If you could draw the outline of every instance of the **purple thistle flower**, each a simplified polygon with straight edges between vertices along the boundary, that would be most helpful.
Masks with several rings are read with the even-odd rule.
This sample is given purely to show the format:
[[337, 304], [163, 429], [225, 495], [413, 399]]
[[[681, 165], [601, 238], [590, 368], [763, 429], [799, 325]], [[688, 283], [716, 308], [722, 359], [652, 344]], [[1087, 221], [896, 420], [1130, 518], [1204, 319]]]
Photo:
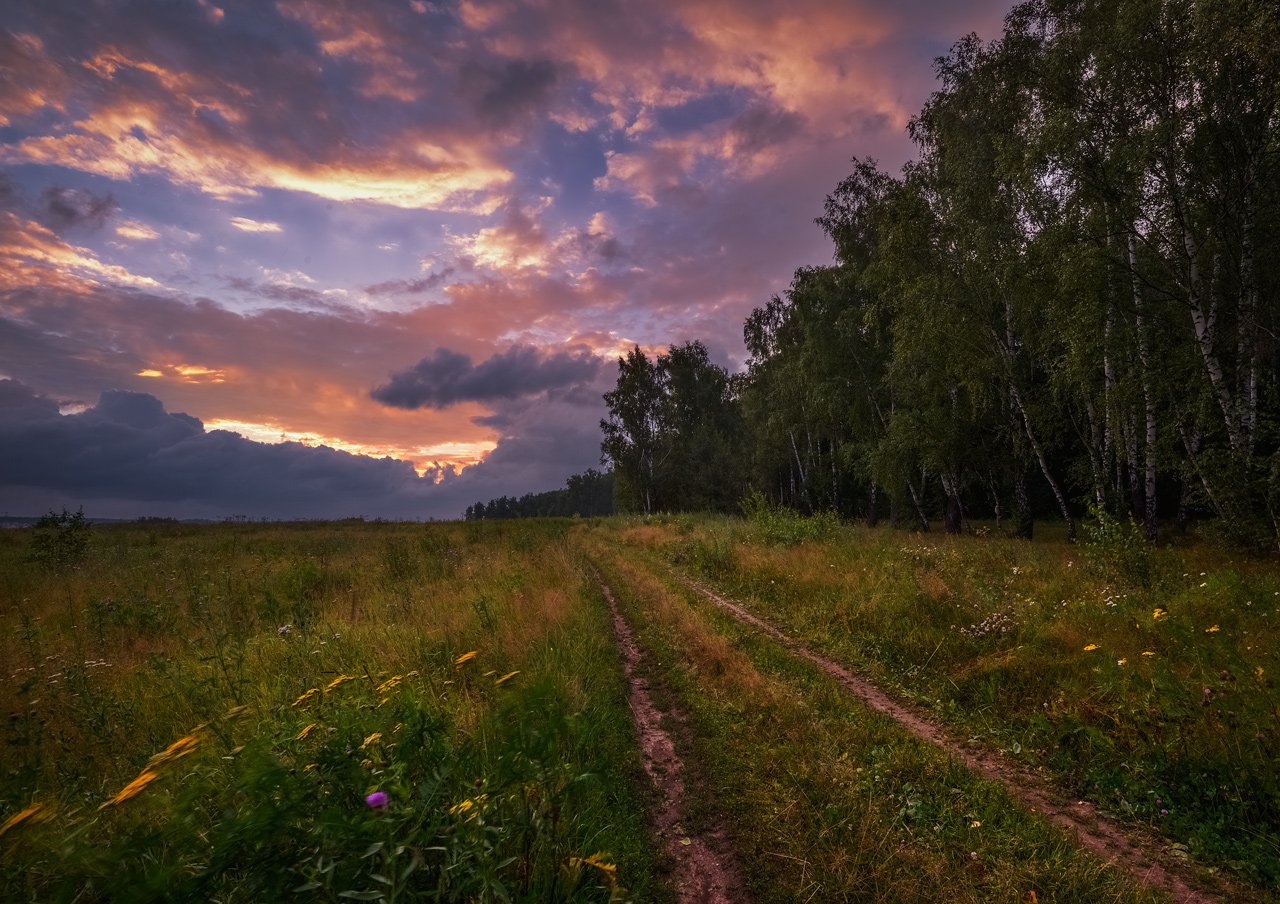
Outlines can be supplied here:
[[387, 805], [389, 800], [388, 795], [384, 792], [379, 791], [369, 794], [365, 799], [367, 804], [371, 807], [377, 809], [381, 808]]

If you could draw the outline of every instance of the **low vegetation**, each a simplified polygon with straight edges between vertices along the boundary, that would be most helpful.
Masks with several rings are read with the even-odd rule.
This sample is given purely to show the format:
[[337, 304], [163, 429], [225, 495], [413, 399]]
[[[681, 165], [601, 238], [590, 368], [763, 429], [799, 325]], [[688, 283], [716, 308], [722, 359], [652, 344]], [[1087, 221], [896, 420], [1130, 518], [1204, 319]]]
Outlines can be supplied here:
[[648, 568], [671, 567], [709, 581], [810, 648], [860, 671], [951, 726], [957, 736], [989, 745], [1101, 807], [1122, 822], [1144, 825], [1168, 837], [1175, 855], [1258, 888], [1280, 890], [1280, 793], [1275, 650], [1280, 639], [1280, 580], [1273, 563], [1230, 555], [1206, 544], [1154, 550], [1129, 539], [1133, 526], [1078, 544], [1044, 538], [1034, 543], [994, 536], [948, 537], [817, 523], [782, 510], [763, 508], [750, 520], [688, 516], [609, 522], [599, 543], [620, 544]]
[[[711, 515], [413, 524], [372, 523], [71, 526], [71, 519], [0, 533], [0, 712], [5, 715], [0, 770], [0, 898], [42, 901], [187, 900], [670, 901], [669, 860], [649, 827], [661, 801], [644, 776], [599, 569], [645, 652], [641, 665], [688, 718], [672, 730], [687, 770], [686, 831], [723, 821], [755, 900], [933, 901], [940, 885], [952, 901], [1160, 901], [1161, 894], [1102, 861], [951, 756], [849, 697], [828, 674], [726, 615], [682, 582], [685, 575], [712, 585], [821, 655], [854, 668], [946, 724], [956, 738], [995, 749], [1129, 826], [1162, 834], [1193, 879], [1215, 873], [1244, 898], [1280, 902], [1280, 832], [1274, 651], [1280, 627], [1280, 579], [1272, 562], [1234, 556], [1209, 543], [1153, 549], [1124, 522], [1073, 544], [1042, 524], [1033, 543], [977, 527], [977, 537], [914, 534], [801, 516], [757, 498], [747, 519]], [[75, 530], [72, 559], [45, 552]]]
[[0, 792], [0, 898], [7, 900], [270, 900], [607, 901], [647, 889], [652, 868], [626, 700], [608, 623], [566, 541], [566, 522], [465, 525], [352, 524], [97, 527], [72, 569], [48, 554], [50, 529], [0, 533], [0, 712], [6, 714]]

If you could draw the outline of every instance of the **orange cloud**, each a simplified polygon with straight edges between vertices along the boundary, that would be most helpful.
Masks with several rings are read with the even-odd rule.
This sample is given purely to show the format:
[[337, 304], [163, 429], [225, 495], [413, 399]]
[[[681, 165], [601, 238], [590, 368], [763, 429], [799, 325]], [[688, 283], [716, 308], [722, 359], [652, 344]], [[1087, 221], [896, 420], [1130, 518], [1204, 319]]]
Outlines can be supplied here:
[[43, 226], [22, 218], [10, 211], [0, 212], [0, 288], [9, 289], [50, 285], [75, 291], [83, 291], [83, 282], [113, 284], [160, 289], [161, 284], [149, 277], [137, 275], [123, 267], [102, 262], [88, 249], [71, 245]]

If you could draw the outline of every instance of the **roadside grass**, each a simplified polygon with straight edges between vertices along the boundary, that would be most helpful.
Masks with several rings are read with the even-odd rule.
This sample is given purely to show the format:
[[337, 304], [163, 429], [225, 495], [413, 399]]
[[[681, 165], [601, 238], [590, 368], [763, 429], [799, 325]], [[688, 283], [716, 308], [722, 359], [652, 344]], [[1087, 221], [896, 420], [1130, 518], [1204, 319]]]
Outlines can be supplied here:
[[1122, 821], [1145, 824], [1169, 837], [1175, 854], [1213, 871], [1221, 869], [1277, 900], [1280, 889], [1280, 758], [1275, 659], [1280, 632], [1280, 574], [1273, 560], [1249, 560], [1203, 544], [1137, 551], [1113, 536], [1091, 544], [905, 533], [856, 525], [831, 526], [809, 539], [774, 512], [771, 520], [691, 517], [619, 520], [608, 528], [614, 541], [705, 578], [815, 651], [857, 668], [962, 732], [1058, 780]]
[[[1081, 850], [1078, 845], [1010, 800], [1003, 788], [981, 780], [948, 755], [847, 696], [828, 675], [733, 620], [654, 566], [648, 546], [664, 537], [676, 544], [705, 535], [703, 525], [689, 533], [609, 523], [583, 534], [581, 541], [599, 567], [654, 663], [688, 715], [699, 764], [738, 847], [752, 894], [759, 903], [813, 900], [896, 902], [928, 900], [969, 901], [1150, 902], [1163, 898]], [[644, 538], [645, 545], [628, 549], [618, 543], [620, 534]]]
[[94, 529], [79, 565], [54, 568], [31, 560], [29, 531], [0, 532], [0, 712], [4, 723], [0, 770], [0, 900], [299, 900], [594, 901], [662, 898], [667, 893], [652, 880], [656, 850], [646, 833], [644, 782], [608, 615], [566, 541], [569, 522], [541, 521], [476, 525], [342, 522], [321, 524], [126, 525]]

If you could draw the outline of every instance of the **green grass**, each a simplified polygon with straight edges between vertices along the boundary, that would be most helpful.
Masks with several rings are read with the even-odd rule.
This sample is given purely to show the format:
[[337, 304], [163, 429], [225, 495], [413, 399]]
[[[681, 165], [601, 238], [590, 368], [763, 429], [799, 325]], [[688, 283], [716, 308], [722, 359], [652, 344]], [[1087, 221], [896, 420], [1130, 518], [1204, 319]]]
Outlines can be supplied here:
[[[652, 878], [655, 849], [645, 831], [643, 779], [607, 614], [566, 542], [567, 522], [472, 525], [352, 524], [96, 527], [79, 566], [57, 570], [29, 560], [30, 532], [0, 533], [0, 712], [5, 713], [0, 823], [39, 806], [0, 835], [0, 898], [7, 900], [274, 900], [603, 901], [665, 894]], [[190, 751], [158, 763], [153, 757], [185, 738]], [[375, 792], [388, 796], [380, 807], [365, 801]]]
[[611, 539], [707, 579], [811, 648], [866, 672], [883, 685], [929, 709], [956, 729], [1050, 775], [1120, 819], [1162, 831], [1186, 856], [1208, 868], [1226, 870], [1257, 890], [1280, 891], [1280, 772], [1274, 654], [1280, 637], [1280, 577], [1273, 561], [1239, 558], [1205, 545], [1146, 550], [1110, 545], [910, 534], [852, 526], [839, 527], [817, 542], [796, 543], [773, 523], [710, 518], [619, 522]]
[[937, 900], [941, 888], [947, 901], [1025, 901], [1036, 891], [1039, 900], [1139, 902], [1161, 898], [1082, 851], [1072, 840], [1012, 802], [1002, 787], [981, 780], [943, 752], [852, 699], [825, 673], [728, 617], [671, 578], [655, 572], [641, 550], [618, 554], [612, 538], [601, 538], [593, 548], [611, 587], [690, 719], [696, 738], [695, 751], [713, 795], [725, 812], [756, 901], [836, 900], [895, 902]]

